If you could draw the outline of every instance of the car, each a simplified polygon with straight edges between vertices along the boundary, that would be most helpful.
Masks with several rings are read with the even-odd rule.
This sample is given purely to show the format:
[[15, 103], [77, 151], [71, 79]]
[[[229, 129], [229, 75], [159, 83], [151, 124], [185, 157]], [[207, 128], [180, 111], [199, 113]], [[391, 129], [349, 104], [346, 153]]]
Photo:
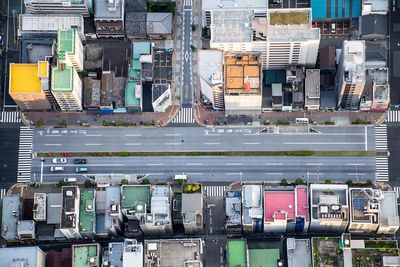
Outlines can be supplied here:
[[3, 39], [4, 41], [3, 37], [3, 34], [0, 34], [0, 46], [3, 46], [4, 42]]
[[64, 167], [58, 166], [52, 166], [50, 169], [51, 172], [64, 172]]
[[67, 163], [67, 159], [65, 158], [53, 158], [52, 161], [54, 164], [58, 164], [60, 163], [64, 164]]
[[84, 167], [76, 167], [75, 170], [76, 173], [84, 173], [88, 172], [88, 168]]
[[331, 23], [331, 33], [334, 33], [332, 34], [336, 33], [336, 23]]
[[87, 162], [87, 160], [85, 159], [74, 159], [73, 162], [75, 164], [86, 164]]
[[76, 183], [77, 182], [77, 178], [72, 177], [70, 178], [64, 178], [64, 182], [69, 183]]

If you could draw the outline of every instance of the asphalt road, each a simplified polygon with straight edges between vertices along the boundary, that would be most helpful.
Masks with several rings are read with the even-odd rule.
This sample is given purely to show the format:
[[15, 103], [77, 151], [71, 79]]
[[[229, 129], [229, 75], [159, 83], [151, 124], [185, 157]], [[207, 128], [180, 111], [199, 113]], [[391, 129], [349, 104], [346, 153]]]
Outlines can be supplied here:
[[[327, 151], [356, 151], [375, 150], [374, 127], [313, 127], [320, 133], [307, 134], [307, 127], [299, 127], [280, 128], [278, 134], [275, 127], [275, 133], [259, 134], [265, 128], [211, 128], [189, 127], [167, 128], [92, 128], [44, 129], [40, 128], [34, 130], [34, 142], [33, 146], [34, 152], [80, 152], [91, 151], [95, 152], [102, 151], [110, 152], [127, 151], [262, 151], [283, 151], [304, 150]], [[292, 131], [288, 132], [284, 129]]]
[[[400, 5], [393, 10], [393, 0], [389, 1], [390, 10], [389, 14], [390, 20], [390, 27], [389, 25], [390, 33], [390, 49], [389, 53], [390, 57], [389, 64], [390, 76], [391, 90], [390, 95], [391, 101], [391, 105], [399, 106], [400, 100], [400, 67], [397, 63], [399, 62], [400, 58]], [[395, 0], [396, 3], [400, 0]]]
[[0, 184], [0, 188], [8, 188], [12, 184], [16, 183], [17, 179], [18, 156], [19, 146], [19, 125], [15, 124], [0, 124]]
[[182, 78], [182, 90], [181, 99], [183, 107], [192, 107], [193, 92], [192, 77], [192, 72], [191, 68], [192, 62], [191, 58], [192, 54], [191, 47], [192, 35], [192, 31], [191, 27], [192, 23], [192, 11], [190, 6], [184, 6], [183, 17], [183, 23], [184, 21], [182, 39], [183, 46], [182, 57], [183, 55]]
[[400, 186], [400, 163], [399, 165], [400, 159], [400, 124], [398, 123], [388, 123], [387, 131], [389, 158], [388, 156], [389, 164], [389, 172], [390, 182], [391, 184], [396, 186]]
[[58, 181], [68, 177], [75, 177], [82, 181], [85, 179], [83, 175], [75, 173], [75, 167], [84, 166], [88, 168], [88, 175], [107, 175], [111, 173], [116, 176], [127, 174], [147, 174], [149, 179], [168, 180], [175, 174], [185, 174], [191, 179], [202, 182], [219, 181], [223, 182], [240, 180], [255, 181], [279, 181], [284, 178], [290, 180], [298, 178], [315, 182], [327, 179], [346, 181], [350, 179], [355, 181], [360, 180], [375, 179], [375, 158], [371, 157], [100, 157], [98, 158], [88, 158], [88, 165], [74, 165], [70, 158], [66, 164], [57, 164], [57, 166], [64, 166], [66, 172], [58, 173], [51, 173], [50, 168], [55, 166], [48, 157], [43, 163], [39, 158], [32, 160], [32, 180], [38, 182]]

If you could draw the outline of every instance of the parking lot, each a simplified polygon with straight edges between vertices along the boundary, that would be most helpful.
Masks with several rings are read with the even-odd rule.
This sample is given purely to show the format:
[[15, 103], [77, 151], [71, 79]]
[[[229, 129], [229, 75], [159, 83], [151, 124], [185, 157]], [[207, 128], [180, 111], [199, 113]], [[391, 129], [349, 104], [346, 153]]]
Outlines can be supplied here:
[[154, 54], [153, 71], [153, 83], [158, 84], [164, 84], [166, 83], [171, 84], [172, 78], [172, 59], [173, 53], [170, 51], [156, 49]]
[[322, 35], [330, 35], [334, 36], [343, 35], [351, 35], [352, 22], [348, 20], [344, 20], [340, 21], [333, 21], [315, 22], [313, 23], [313, 27], [318, 28], [316, 27], [320, 28], [321, 34]]

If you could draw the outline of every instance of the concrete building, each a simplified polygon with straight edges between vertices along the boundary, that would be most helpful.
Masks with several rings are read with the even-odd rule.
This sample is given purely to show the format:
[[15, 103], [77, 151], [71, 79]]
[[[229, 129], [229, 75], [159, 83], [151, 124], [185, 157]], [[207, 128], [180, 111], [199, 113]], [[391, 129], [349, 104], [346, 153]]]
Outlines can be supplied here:
[[305, 108], [308, 110], [319, 110], [320, 108], [320, 70], [318, 69], [307, 69], [306, 71], [305, 86]]
[[60, 228], [61, 233], [68, 239], [75, 239], [82, 238], [82, 235], [80, 233], [79, 228], [80, 217], [79, 219], [80, 211], [79, 213], [80, 195], [80, 191], [79, 187], [75, 186], [63, 186], [62, 189], [62, 195], [63, 199], [62, 204], [62, 210]]
[[96, 243], [92, 243], [90, 244], [86, 244], [72, 245], [72, 267], [100, 267], [100, 245]]
[[143, 245], [141, 242], [137, 242], [137, 240], [131, 239], [125, 239], [124, 241], [123, 258], [122, 267], [143, 267], [144, 265], [144, 254]]
[[362, 14], [360, 15], [364, 16], [370, 14], [376, 14], [385, 15], [388, 13], [389, 9], [389, 1], [387, 0], [363, 0], [362, 3]]
[[84, 16], [88, 16], [93, 13], [93, 5], [92, 0], [24, 0], [25, 8], [27, 13], [31, 13], [35, 14], [39, 13], [52, 14], [80, 14]]
[[272, 94], [272, 110], [279, 111], [281, 111], [283, 106], [283, 95], [282, 84], [271, 84]]
[[52, 97], [49, 86], [49, 63], [46, 61], [40, 61], [36, 64], [10, 63], [9, 88], [9, 93], [18, 106], [22, 110], [50, 110], [52, 107], [51, 103]]
[[96, 190], [92, 189], [84, 189], [80, 191], [79, 217], [79, 231], [83, 238], [96, 238], [96, 221], [95, 204]]
[[6, 247], [0, 248], [0, 267], [21, 267], [25, 266], [46, 267], [46, 253], [41, 250], [37, 245], [33, 247]]
[[366, 78], [365, 91], [370, 90], [372, 91], [372, 99], [371, 103], [370, 110], [375, 111], [384, 111], [388, 109], [390, 104], [390, 87], [388, 73], [388, 68], [366, 68]]
[[234, 190], [226, 191], [225, 194], [225, 215], [226, 213], [225, 228], [226, 232], [231, 233], [241, 233], [242, 229], [242, 220], [241, 222], [242, 214], [242, 209], [241, 190], [237, 189], [239, 190]]
[[224, 110], [224, 102], [223, 79], [223, 52], [219, 50], [199, 50], [198, 71], [198, 77], [200, 86], [201, 94], [201, 102], [206, 106], [211, 105], [213, 109], [218, 110]]
[[153, 84], [152, 87], [152, 104], [154, 112], [165, 112], [172, 104], [172, 97], [171, 88], [170, 84]]
[[351, 41], [344, 40], [342, 50], [340, 56], [337, 75], [338, 85], [338, 107], [341, 109], [358, 109], [359, 107], [361, 96], [363, 92], [366, 78], [365, 75], [365, 42], [361, 40]]
[[237, 53], [235, 54], [225, 54], [224, 59], [224, 92], [225, 112], [228, 114], [261, 114], [262, 98], [262, 80], [261, 59], [259, 54], [244, 53]]
[[151, 212], [146, 218], [144, 222], [141, 226], [144, 233], [150, 235], [163, 235], [172, 234], [172, 219], [171, 212], [172, 208], [171, 206], [172, 192], [170, 186], [156, 185], [151, 186]]
[[341, 184], [310, 184], [310, 212], [311, 214], [309, 232], [343, 232], [346, 230], [349, 223], [349, 215], [348, 186]]
[[74, 67], [79, 72], [83, 70], [83, 49], [82, 42], [78, 34], [76, 29], [59, 29], [57, 35], [57, 53], [58, 65], [63, 65]]
[[309, 213], [308, 192], [308, 188], [305, 186], [297, 186], [294, 188], [275, 188], [269, 187], [265, 188], [264, 193], [264, 233], [274, 233], [297, 232], [302, 233], [308, 231], [309, 223]]
[[122, 242], [112, 242], [108, 243], [108, 246], [103, 248], [102, 258], [102, 262], [101, 266], [104, 267], [108, 266], [119, 267], [123, 267], [123, 257], [124, 243]]
[[375, 14], [370, 14], [368, 15], [360, 16], [359, 21], [359, 26], [358, 33], [360, 38], [364, 40], [386, 40], [388, 37], [389, 33], [388, 24], [389, 24], [388, 17], [387, 15]]
[[104, 37], [105, 38], [109, 37], [114, 38], [125, 37], [124, 24], [124, 16], [125, 0], [94, 0], [95, 7], [94, 14], [94, 18], [96, 30], [96, 35], [100, 38]]
[[18, 239], [17, 230], [17, 224], [19, 220], [22, 216], [21, 211], [21, 202], [20, 197], [17, 193], [12, 195], [4, 195], [2, 201], [3, 201], [2, 206], [2, 215], [1, 236], [7, 241], [14, 241]]
[[303, 239], [287, 238], [286, 242], [287, 254], [287, 266], [290, 267], [298, 267], [300, 266], [309, 267], [313, 266], [311, 256], [312, 252], [312, 248], [311, 244], [310, 239]]
[[153, 39], [170, 39], [172, 38], [173, 28], [173, 14], [171, 13], [152, 13], [148, 12], [147, 14], [146, 23], [146, 31], [148, 38]]
[[104, 229], [108, 232], [109, 236], [117, 236], [118, 234], [123, 232], [123, 219], [122, 215], [120, 202], [121, 192], [119, 186], [112, 186], [106, 188], [106, 198], [105, 209], [106, 207], [105, 216], [105, 224]]
[[243, 233], [247, 234], [256, 233], [262, 232], [263, 220], [263, 206], [262, 189], [262, 185], [248, 185], [246, 184], [242, 186], [242, 219]]
[[376, 234], [395, 234], [398, 230], [400, 226], [400, 222], [397, 203], [397, 197], [396, 192], [392, 191], [382, 191], [383, 198], [380, 201], [380, 221], [378, 229]]
[[58, 30], [63, 29], [69, 29], [74, 28], [82, 40], [84, 37], [84, 21], [83, 17], [79, 14], [19, 14], [19, 23], [18, 36], [27, 37], [56, 37]]
[[163, 266], [169, 267], [176, 266], [184, 266], [201, 267], [203, 266], [202, 262], [203, 248], [202, 243], [204, 242], [200, 238], [196, 238], [192, 239], [172, 239], [150, 240], [144, 240], [144, 267]]
[[203, 208], [204, 202], [203, 197], [203, 193], [202, 191], [194, 193], [182, 193], [182, 216], [184, 229], [186, 234], [198, 235], [203, 233]]
[[34, 196], [34, 202], [33, 215], [33, 219], [38, 222], [42, 221], [46, 221], [47, 217], [47, 194], [45, 193], [35, 193]]
[[18, 240], [22, 240], [20, 241], [27, 240], [35, 240], [36, 238], [36, 224], [34, 220], [19, 220], [17, 224], [17, 232]]

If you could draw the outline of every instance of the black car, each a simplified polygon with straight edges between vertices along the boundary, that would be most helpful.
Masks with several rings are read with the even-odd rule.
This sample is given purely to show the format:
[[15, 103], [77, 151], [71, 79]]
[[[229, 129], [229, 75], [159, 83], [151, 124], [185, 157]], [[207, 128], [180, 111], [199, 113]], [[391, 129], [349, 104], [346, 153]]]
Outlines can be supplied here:
[[75, 164], [86, 164], [87, 162], [87, 160], [85, 159], [74, 159], [73, 162]]

